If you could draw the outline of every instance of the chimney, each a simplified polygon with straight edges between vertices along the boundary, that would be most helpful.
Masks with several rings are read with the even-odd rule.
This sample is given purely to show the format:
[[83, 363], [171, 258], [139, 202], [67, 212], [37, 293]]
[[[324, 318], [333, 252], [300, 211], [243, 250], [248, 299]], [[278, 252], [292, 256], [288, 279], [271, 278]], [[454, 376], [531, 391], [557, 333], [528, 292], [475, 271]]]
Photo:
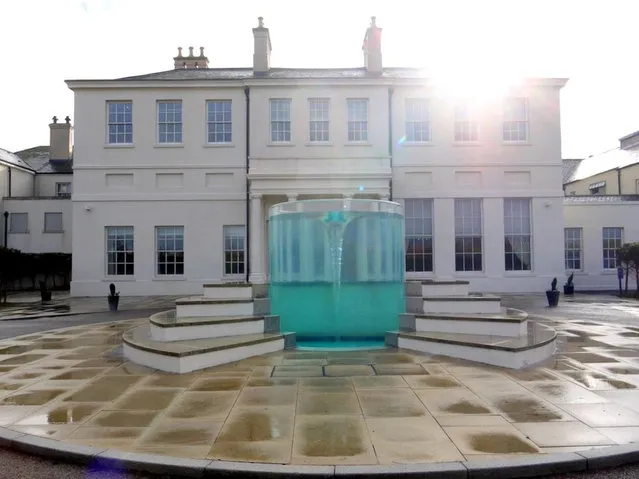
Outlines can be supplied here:
[[174, 69], [193, 69], [208, 68], [208, 58], [204, 54], [204, 47], [200, 47], [200, 52], [198, 56], [194, 55], [194, 47], [189, 47], [189, 53], [187, 57], [182, 54], [182, 47], [178, 47], [178, 56], [174, 57]]
[[263, 74], [269, 72], [270, 64], [271, 42], [268, 28], [264, 27], [263, 22], [263, 17], [258, 17], [258, 27], [253, 28], [254, 42], [253, 69], [254, 74]]
[[68, 115], [65, 119], [65, 123], [58, 123], [58, 119], [54, 115], [53, 122], [49, 125], [50, 131], [49, 156], [50, 160], [70, 160], [72, 157], [72, 131], [71, 120]]
[[376, 16], [371, 16], [371, 24], [366, 32], [362, 49], [364, 53], [364, 63], [368, 73], [381, 74], [383, 70], [382, 65], [381, 42], [381, 37], [382, 29], [376, 26]]

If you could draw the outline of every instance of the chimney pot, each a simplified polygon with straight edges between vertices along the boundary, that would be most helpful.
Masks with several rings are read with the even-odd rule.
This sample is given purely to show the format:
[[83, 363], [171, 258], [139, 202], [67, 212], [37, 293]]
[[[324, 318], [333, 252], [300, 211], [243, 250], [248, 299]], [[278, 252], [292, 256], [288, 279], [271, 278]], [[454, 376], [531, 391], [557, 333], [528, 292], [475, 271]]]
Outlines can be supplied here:
[[258, 28], [264, 28], [263, 21], [263, 17], [259, 16], [261, 17], [258, 17]]
[[182, 57], [183, 56], [182, 53], [182, 47], [178, 47], [178, 57]]
[[54, 124], [57, 124], [58, 119], [57, 116], [53, 116], [53, 118], [52, 119]]
[[192, 57], [193, 57], [193, 51], [194, 47], [190, 46], [192, 47], [189, 47], [189, 56]]
[[200, 57], [204, 57], [204, 47], [200, 47]]

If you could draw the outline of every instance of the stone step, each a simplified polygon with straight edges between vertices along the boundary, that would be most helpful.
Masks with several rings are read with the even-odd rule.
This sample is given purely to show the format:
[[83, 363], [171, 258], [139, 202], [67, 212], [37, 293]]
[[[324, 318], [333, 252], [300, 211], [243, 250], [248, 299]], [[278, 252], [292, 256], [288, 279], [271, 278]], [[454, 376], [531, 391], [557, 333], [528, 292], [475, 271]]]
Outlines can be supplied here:
[[426, 280], [421, 282], [421, 294], [423, 297], [442, 296], [467, 296], [469, 293], [469, 281], [457, 280], [446, 281], [444, 280]]
[[400, 317], [400, 330], [407, 331], [446, 333], [479, 334], [509, 337], [517, 337], [525, 335], [527, 331], [527, 320], [528, 316], [526, 312], [509, 308], [502, 308], [500, 314], [450, 314], [444, 313], [416, 314], [405, 314]]
[[279, 332], [279, 317], [270, 315], [240, 316], [190, 317], [177, 318], [174, 310], [155, 314], [150, 317], [150, 326], [152, 339], [159, 341], [175, 341], [195, 339], [213, 338], [249, 334], [268, 333], [274, 333]]
[[253, 295], [252, 284], [244, 282], [219, 282], [215, 283], [203, 284], [203, 297], [210, 299], [252, 299]]
[[183, 298], [176, 301], [176, 318], [197, 317], [228, 316], [252, 316], [256, 314], [254, 303], [253, 299], [238, 298], [216, 299], [205, 298], [200, 295], [195, 297]]
[[501, 336], [424, 332], [407, 332], [403, 331], [387, 332], [385, 343], [389, 346], [418, 351], [429, 354], [440, 355], [468, 360], [513, 369], [519, 369], [539, 363], [552, 356], [556, 350], [556, 332], [551, 328], [541, 324], [529, 322], [527, 326], [527, 335], [511, 339]]
[[497, 296], [478, 294], [471, 294], [467, 296], [436, 296], [423, 298], [422, 307], [424, 313], [475, 314], [499, 314], [501, 311], [501, 298]]
[[126, 358], [135, 363], [163, 371], [175, 373], [185, 373], [206, 368], [237, 361], [253, 356], [257, 356], [295, 347], [295, 333], [270, 333], [252, 334], [210, 339], [199, 339], [182, 341], [166, 342], [157, 341], [152, 338], [150, 332], [150, 325], [146, 324], [125, 332], [123, 336], [123, 353]]

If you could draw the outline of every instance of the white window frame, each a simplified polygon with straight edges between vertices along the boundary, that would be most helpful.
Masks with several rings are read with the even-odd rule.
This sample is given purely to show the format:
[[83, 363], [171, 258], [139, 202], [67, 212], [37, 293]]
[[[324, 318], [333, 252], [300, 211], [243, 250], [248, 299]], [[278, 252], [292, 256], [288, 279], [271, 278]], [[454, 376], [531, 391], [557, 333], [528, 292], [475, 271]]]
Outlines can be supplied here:
[[[618, 261], [617, 260], [617, 250], [623, 245], [624, 239], [624, 227], [602, 227], [602, 262], [603, 270], [616, 270]], [[611, 237], [611, 233], [618, 233], [620, 234], [615, 234]], [[614, 242], [612, 247], [610, 241]]]
[[[434, 203], [433, 199], [427, 198], [413, 198], [404, 200], [405, 208], [405, 256], [406, 272], [413, 274], [431, 274], [434, 270]], [[412, 242], [425, 248], [422, 251], [417, 253], [409, 247]], [[430, 253], [425, 253], [426, 249], [424, 246], [429, 242], [431, 246]], [[429, 261], [430, 269], [426, 267]], [[412, 270], [408, 265], [413, 264]], [[419, 261], [420, 268], [417, 267]]]
[[[44, 212], [44, 226], [43, 233], [63, 233], [64, 231], [63, 216], [63, 212]], [[59, 228], [52, 227], [48, 224], [53, 220], [50, 219], [55, 217], [59, 217]]]
[[[481, 272], [484, 270], [483, 239], [483, 204], [482, 199], [476, 198], [460, 198], [455, 200], [455, 272]], [[466, 249], [468, 245], [466, 240], [471, 240], [470, 250]], [[461, 270], [458, 266], [457, 260], [461, 258]], [[479, 262], [478, 268], [476, 262], [478, 256]], [[470, 257], [470, 264], [466, 261]], [[476, 249], [478, 245], [479, 250]]]
[[368, 129], [369, 115], [369, 98], [347, 98], [347, 133], [348, 143], [368, 143], [369, 141]]
[[292, 99], [288, 98], [271, 98], [269, 102], [269, 114], [270, 136], [270, 142], [276, 144], [290, 144], [292, 141], [292, 123], [291, 119], [292, 111]]
[[329, 143], [331, 138], [330, 131], [330, 99], [326, 98], [309, 98], [308, 101], [309, 127], [309, 143]]
[[[583, 228], [579, 227], [566, 227], [564, 230], [565, 271], [583, 271]], [[578, 267], [575, 267], [578, 260]]]
[[477, 107], [471, 101], [461, 102], [461, 101], [454, 105], [454, 119], [453, 138], [455, 143], [468, 144], [474, 144], [480, 142], [480, 126], [477, 117]]
[[[113, 145], [133, 145], [133, 102], [129, 100], [107, 100], [106, 103], [107, 129], [106, 133], [107, 137], [107, 143]], [[111, 105], [118, 105], [129, 106], [130, 121], [127, 121], [127, 111], [114, 111], [115, 118], [112, 122], [111, 111]], [[114, 137], [111, 136], [111, 127], [115, 126]], [[130, 132], [125, 131], [127, 124], [130, 128]]]
[[[157, 133], [157, 144], [179, 145], [183, 143], [183, 109], [181, 100], [158, 100], [156, 105]], [[172, 105], [174, 109], [169, 109], [163, 113], [166, 117], [162, 118], [162, 107]], [[162, 132], [162, 126], [171, 127], [172, 131], [166, 131]]]
[[[503, 218], [504, 224], [504, 269], [508, 272], [528, 272], [533, 270], [533, 240], [532, 227], [533, 223], [532, 212], [532, 202], [530, 198], [504, 198], [504, 214]], [[515, 260], [520, 258], [520, 255], [529, 255], [528, 267], [514, 268]], [[522, 213], [526, 212], [522, 210], [527, 209], [528, 216], [523, 215], [515, 215], [517, 209]], [[511, 251], [507, 251], [506, 245], [510, 239]], [[510, 254], [512, 266], [509, 268], [507, 259]], [[524, 209], [515, 206], [516, 204], [528, 206]], [[527, 241], [528, 248], [525, 248], [523, 243]]]
[[[56, 182], [55, 186], [56, 196], [57, 197], [70, 197], [72, 194], [72, 182]], [[67, 190], [68, 191], [63, 191], [63, 190]]]
[[[224, 225], [222, 238], [223, 262], [223, 277], [236, 278], [245, 276], [246, 270], [246, 227], [243, 225]], [[241, 259], [233, 260], [233, 253], [241, 253]], [[230, 248], [227, 248], [227, 235], [231, 243]], [[241, 246], [232, 243], [239, 240], [242, 242]], [[234, 266], [237, 266], [236, 272], [233, 272]], [[241, 232], [241, 234], [236, 233]]]
[[405, 102], [405, 139], [406, 143], [419, 144], [428, 144], [432, 142], [431, 103], [429, 98], [407, 98]]
[[[8, 233], [15, 234], [29, 234], [29, 216], [28, 212], [13, 212], [9, 214]], [[24, 228], [17, 229], [13, 218], [25, 218], [24, 223]]]
[[[503, 143], [527, 143], [529, 140], [529, 114], [528, 99], [524, 97], [510, 97], [505, 99], [504, 98], [503, 111], [502, 137]], [[523, 106], [523, 115], [519, 115], [520, 112], [513, 113], [514, 108], [508, 103], [515, 101], [522, 102]]]
[[[107, 277], [133, 277], [135, 274], [135, 231], [133, 226], [105, 226], [105, 271]], [[123, 242], [124, 249], [110, 249], [110, 238], [115, 242]], [[110, 261], [110, 254], [124, 254], [124, 261], [118, 261], [117, 256], [114, 261]], [[124, 265], [124, 273], [117, 274], [118, 265]], [[132, 261], [128, 261], [127, 254], [132, 254]], [[131, 272], [126, 273], [129, 265]], [[113, 264], [113, 271], [109, 268]], [[128, 246], [129, 240], [131, 247]], [[108, 234], [113, 231], [112, 235]]]
[[[184, 276], [185, 263], [184, 240], [184, 226], [155, 226], [155, 275], [161, 277]], [[169, 249], [166, 245], [167, 241], [172, 240], [175, 245], [178, 241], [178, 238], [181, 243], [182, 247], [178, 249], [177, 244], [173, 249]], [[160, 235], [164, 236], [165, 247], [160, 250]], [[172, 262], [167, 260], [167, 254], [173, 254]], [[173, 273], [167, 272], [170, 265], [173, 269]], [[160, 271], [160, 265], [164, 265], [164, 272]], [[161, 254], [164, 254], [164, 261], [160, 260]], [[178, 271], [181, 265], [181, 272]], [[181, 256], [181, 260], [177, 259]]]
[[[231, 99], [212, 99], [206, 101], [206, 143], [212, 145], [218, 144], [229, 145], [233, 143], [233, 104]], [[228, 109], [224, 108], [228, 106]]]

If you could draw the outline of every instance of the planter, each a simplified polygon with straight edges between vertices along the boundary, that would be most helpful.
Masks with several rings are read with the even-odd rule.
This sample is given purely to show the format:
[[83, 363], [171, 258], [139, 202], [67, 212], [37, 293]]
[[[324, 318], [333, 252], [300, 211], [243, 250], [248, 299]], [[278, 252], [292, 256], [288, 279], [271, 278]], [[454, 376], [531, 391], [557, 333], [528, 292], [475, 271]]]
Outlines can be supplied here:
[[563, 287], [564, 291], [564, 295], [573, 295], [574, 293], [574, 285], [564, 285]]
[[118, 310], [119, 300], [119, 296], [107, 296], [108, 300], [109, 310], [112, 311], [116, 311]]
[[559, 290], [547, 290], [546, 293], [547, 298], [549, 307], [555, 307], [558, 305], [559, 297], [560, 293]]

